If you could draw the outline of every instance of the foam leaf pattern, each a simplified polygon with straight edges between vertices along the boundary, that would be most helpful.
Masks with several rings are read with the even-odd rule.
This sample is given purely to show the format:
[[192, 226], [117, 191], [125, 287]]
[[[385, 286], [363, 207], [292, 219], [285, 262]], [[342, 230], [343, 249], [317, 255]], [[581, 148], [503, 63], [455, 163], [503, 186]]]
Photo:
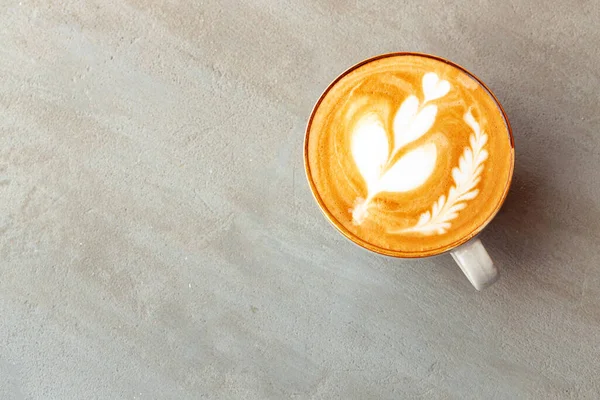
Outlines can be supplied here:
[[431, 72], [424, 75], [422, 82], [424, 95], [425, 96], [424, 101], [427, 102], [437, 99], [446, 95], [449, 91], [451, 87], [449, 82], [445, 80], [440, 80], [437, 74]]
[[364, 116], [359, 120], [353, 134], [351, 148], [354, 160], [361, 174], [367, 185], [368, 190], [371, 191], [373, 187], [379, 180], [382, 168], [387, 161], [389, 152], [387, 135], [382, 122], [376, 114], [372, 113]]
[[413, 111], [414, 105], [413, 98], [416, 102], [418, 108], [418, 101], [415, 96], [411, 96], [404, 101], [394, 119], [394, 148], [397, 150], [410, 143], [418, 139], [430, 130], [435, 121], [437, 113], [437, 105], [428, 105], [422, 108], [419, 112]]
[[486, 133], [481, 131], [480, 124], [474, 119], [470, 108], [463, 118], [473, 132], [470, 136], [469, 141], [470, 146], [465, 148], [459, 160], [458, 167], [452, 168], [452, 177], [455, 185], [450, 188], [447, 196], [443, 194], [435, 201], [430, 210], [422, 213], [414, 226], [398, 231], [393, 231], [389, 233], [418, 233], [426, 235], [439, 234], [445, 234], [451, 227], [451, 221], [458, 216], [460, 211], [467, 207], [467, 201], [474, 199], [480, 193], [476, 186], [480, 182], [483, 169], [483, 164], [488, 157], [488, 151], [484, 148], [488, 138]]
[[412, 122], [417, 114], [419, 107], [419, 101], [417, 97], [412, 95], [405, 99], [397, 111], [393, 121], [394, 141], [394, 151], [401, 147], [403, 141], [402, 134], [406, 132], [409, 129]]
[[405, 192], [413, 189], [423, 184], [432, 173], [435, 167], [437, 156], [436, 146], [432, 143], [428, 143], [406, 154], [397, 161], [382, 177], [377, 188], [381, 192]]

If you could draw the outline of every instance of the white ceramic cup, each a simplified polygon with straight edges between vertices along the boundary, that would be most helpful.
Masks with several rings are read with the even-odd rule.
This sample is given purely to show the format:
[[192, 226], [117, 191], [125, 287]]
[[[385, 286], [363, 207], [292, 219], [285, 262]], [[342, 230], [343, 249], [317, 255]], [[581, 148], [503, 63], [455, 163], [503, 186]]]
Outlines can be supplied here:
[[504, 193], [501, 200], [490, 217], [474, 231], [457, 242], [456, 247], [447, 248], [435, 253], [422, 256], [407, 256], [411, 258], [424, 258], [449, 252], [471, 283], [477, 290], [481, 290], [493, 284], [499, 277], [498, 269], [493, 262], [485, 248], [477, 236], [493, 218], [500, 208], [506, 197], [512, 178], [514, 167], [514, 142], [510, 125], [505, 112], [497, 99], [485, 84], [473, 74], [464, 68], [445, 59], [427, 54], [402, 52], [380, 55], [364, 61], [352, 67], [340, 75], [325, 91], [315, 106], [308, 123], [304, 146], [304, 157], [306, 174], [313, 194], [325, 216], [350, 240], [362, 247], [375, 252], [402, 258], [403, 256], [395, 255], [392, 251], [388, 252], [379, 250], [365, 242], [355, 237], [340, 226], [339, 222], [330, 214], [318, 194], [314, 183], [311, 178], [308, 157], [308, 136], [312, 119], [322, 99], [330, 88], [341, 78], [349, 72], [361, 65], [380, 58], [399, 55], [412, 55], [428, 57], [443, 61], [465, 72], [478, 82], [489, 94], [494, 100], [503, 116], [510, 138], [511, 146], [513, 151], [508, 180], [505, 187], [503, 187]]

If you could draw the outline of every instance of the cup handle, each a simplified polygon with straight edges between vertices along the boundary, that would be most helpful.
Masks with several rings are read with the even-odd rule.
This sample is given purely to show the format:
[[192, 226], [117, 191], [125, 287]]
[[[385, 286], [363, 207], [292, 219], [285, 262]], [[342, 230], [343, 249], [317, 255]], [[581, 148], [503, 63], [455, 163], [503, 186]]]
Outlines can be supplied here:
[[479, 291], [493, 284], [499, 277], [498, 269], [496, 267], [479, 239], [474, 239], [466, 243], [451, 251], [451, 255], [474, 287]]

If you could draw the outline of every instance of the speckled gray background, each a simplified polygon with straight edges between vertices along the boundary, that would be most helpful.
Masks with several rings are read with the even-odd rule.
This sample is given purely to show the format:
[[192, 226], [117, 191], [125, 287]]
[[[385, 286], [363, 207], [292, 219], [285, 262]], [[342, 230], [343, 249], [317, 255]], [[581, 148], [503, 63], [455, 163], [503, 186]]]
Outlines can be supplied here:
[[[0, 399], [570, 399], [600, 399], [600, 68], [599, 1], [308, 1], [258, 0], [222, 1], [134, 0], [56, 1], [0, 0]], [[516, 177], [506, 205], [482, 237], [503, 272], [500, 282], [482, 293], [475, 292], [449, 256], [423, 260], [399, 260], [373, 255], [351, 244], [330, 227], [314, 203], [305, 180], [302, 162], [303, 130], [313, 104], [327, 84], [348, 66], [375, 54], [400, 50], [422, 51], [442, 55], [474, 71], [495, 91], [512, 121], [517, 149]]]

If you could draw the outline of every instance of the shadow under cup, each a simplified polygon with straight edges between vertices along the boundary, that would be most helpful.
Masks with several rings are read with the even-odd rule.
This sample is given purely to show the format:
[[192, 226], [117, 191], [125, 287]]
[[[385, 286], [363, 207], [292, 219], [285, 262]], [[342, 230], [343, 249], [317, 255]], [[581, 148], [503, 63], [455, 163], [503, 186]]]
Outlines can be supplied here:
[[[462, 67], [439, 57], [418, 53], [391, 53], [370, 58], [346, 70], [328, 86], [315, 105], [307, 125], [304, 147], [305, 170], [311, 190], [324, 215], [342, 234], [355, 243], [374, 252], [395, 257], [416, 258], [437, 255], [457, 248], [476, 236], [496, 215], [507, 195], [514, 168], [514, 142], [508, 118], [497, 99], [482, 81]], [[402, 162], [408, 167], [401, 172]]]

